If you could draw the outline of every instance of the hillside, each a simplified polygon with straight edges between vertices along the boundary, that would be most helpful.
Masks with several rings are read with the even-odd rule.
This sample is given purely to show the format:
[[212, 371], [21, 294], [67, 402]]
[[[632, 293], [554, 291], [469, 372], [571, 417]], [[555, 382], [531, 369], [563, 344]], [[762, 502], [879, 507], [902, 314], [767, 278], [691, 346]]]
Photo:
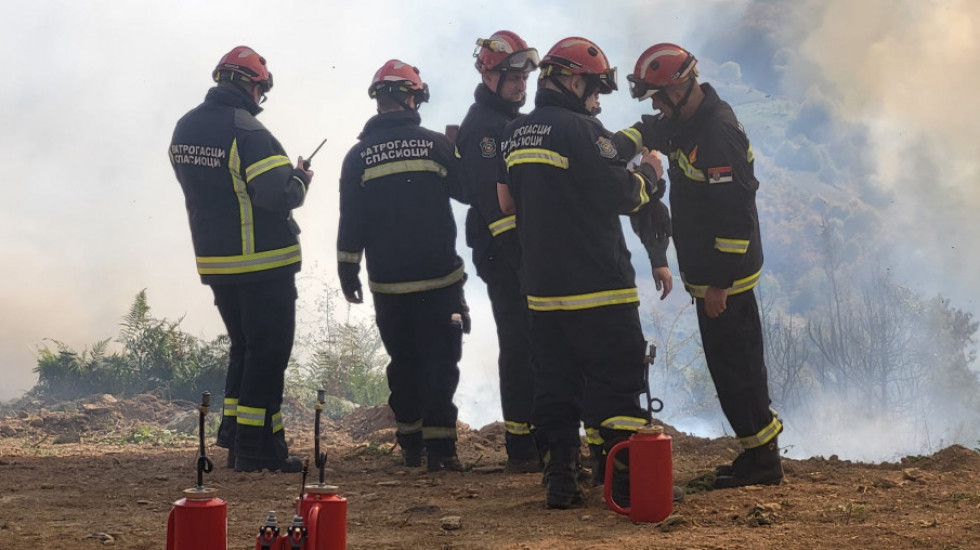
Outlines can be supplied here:
[[[503, 474], [503, 428], [497, 423], [477, 430], [461, 425], [460, 455], [469, 472], [432, 474], [400, 467], [392, 448], [393, 422], [386, 408], [363, 408], [336, 423], [326, 422], [322, 440], [328, 458], [326, 476], [348, 500], [348, 548], [355, 549], [445, 548], [585, 549], [698, 548], [712, 549], [911, 548], [979, 548], [980, 538], [980, 453], [957, 445], [926, 457], [909, 457], [897, 463], [875, 465], [820, 458], [784, 461], [787, 476], [782, 486], [693, 493], [675, 509], [675, 517], [661, 525], [635, 525], [608, 510], [595, 490], [584, 508], [567, 511], [546, 510], [538, 475]], [[170, 403], [150, 394], [122, 401], [103, 396], [50, 408], [31, 407], [4, 411], [0, 425], [0, 548], [90, 549], [94, 548], [163, 549], [168, 512], [181, 491], [195, 484], [196, 437], [165, 431], [166, 424], [185, 412], [192, 426], [197, 413], [193, 402]], [[216, 470], [204, 479], [228, 504], [228, 549], [252, 549], [257, 528], [273, 508], [285, 519], [301, 486], [300, 474], [239, 474], [224, 468], [224, 450], [210, 447]], [[668, 429], [674, 441], [675, 481], [686, 482], [736, 454], [733, 439], [701, 439]], [[294, 454], [312, 456], [312, 430], [290, 428], [312, 426], [313, 415], [293, 409], [285, 418]], [[443, 529], [442, 518], [459, 516], [459, 529]]]

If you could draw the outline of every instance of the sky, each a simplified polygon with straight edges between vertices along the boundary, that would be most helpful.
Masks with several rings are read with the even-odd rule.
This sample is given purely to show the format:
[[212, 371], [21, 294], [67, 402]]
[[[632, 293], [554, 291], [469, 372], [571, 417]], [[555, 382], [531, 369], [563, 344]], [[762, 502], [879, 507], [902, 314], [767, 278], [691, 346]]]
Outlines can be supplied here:
[[[502, 28], [516, 31], [543, 54], [565, 36], [584, 36], [596, 42], [619, 69], [620, 92], [603, 98], [603, 122], [611, 129], [625, 127], [651, 108], [629, 99], [625, 77], [643, 49], [657, 42], [680, 42], [702, 60], [702, 79], [719, 78], [814, 114], [803, 132], [809, 140], [834, 146], [833, 127], [861, 128], [866, 136], [853, 171], [843, 170], [835, 185], [845, 190], [857, 181], [875, 186], [892, 197], [882, 207], [888, 230], [907, 237], [908, 249], [893, 266], [912, 282], [955, 299], [958, 308], [980, 310], [973, 287], [980, 264], [974, 239], [980, 232], [975, 213], [980, 204], [980, 140], [976, 135], [980, 98], [974, 91], [980, 79], [980, 3], [954, 0], [749, 0], [517, 1], [321, 2], [297, 0], [274, 3], [236, 0], [150, 2], [46, 0], [9, 6], [0, 26], [5, 82], [0, 95], [0, 162], [6, 174], [0, 212], [0, 240], [6, 262], [0, 298], [0, 400], [13, 398], [33, 387], [37, 348], [58, 340], [77, 350], [118, 333], [120, 319], [141, 289], [146, 289], [154, 316], [181, 320], [184, 331], [209, 339], [224, 331], [210, 294], [196, 275], [183, 199], [165, 153], [176, 120], [203, 99], [216, 61], [235, 45], [250, 45], [266, 58], [276, 83], [260, 117], [294, 159], [328, 140], [313, 162], [315, 175], [306, 204], [294, 214], [301, 227], [304, 258], [301, 289], [320, 283], [336, 285], [337, 184], [341, 160], [375, 107], [366, 92], [373, 72], [391, 57], [417, 65], [433, 96], [421, 110], [423, 125], [438, 130], [463, 119], [479, 79], [471, 58], [475, 40]], [[496, 392], [495, 335], [485, 290], [473, 272], [467, 290], [476, 329], [465, 341], [459, 399], [462, 420], [477, 425], [500, 418]], [[773, 151], [755, 150], [761, 169], [781, 163]], [[353, 315], [371, 316], [371, 306], [355, 307]], [[470, 252], [460, 238], [459, 253], [470, 264]], [[455, 209], [462, 234], [463, 208]]]

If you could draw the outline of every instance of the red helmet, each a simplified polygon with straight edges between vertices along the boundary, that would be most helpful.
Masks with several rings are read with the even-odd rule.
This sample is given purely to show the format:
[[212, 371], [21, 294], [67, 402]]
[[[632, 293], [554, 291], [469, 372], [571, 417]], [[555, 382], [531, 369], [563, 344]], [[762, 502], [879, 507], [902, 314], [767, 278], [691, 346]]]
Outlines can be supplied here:
[[541, 61], [542, 72], [541, 77], [549, 76], [554, 73], [562, 74], [593, 75], [598, 77], [599, 93], [607, 94], [617, 89], [616, 79], [617, 71], [616, 67], [611, 67], [606, 56], [596, 44], [584, 38], [576, 37], [568, 37], [556, 43]]
[[369, 91], [370, 98], [376, 98], [381, 94], [389, 94], [399, 92], [408, 93], [415, 97], [416, 106], [429, 100], [429, 92], [427, 84], [423, 83], [420, 77], [418, 68], [393, 58], [387, 62], [375, 73]]
[[273, 84], [272, 74], [267, 69], [265, 59], [248, 46], [237, 46], [222, 57], [212, 74], [214, 81], [219, 82], [223, 80], [233, 81], [238, 80], [257, 83], [259, 84], [263, 94], [268, 93]]
[[523, 39], [515, 33], [505, 30], [495, 32], [489, 39], [476, 39], [477, 48], [473, 55], [476, 59], [475, 67], [482, 74], [489, 71], [508, 71], [512, 70], [526, 72], [536, 69], [540, 61], [537, 50], [529, 47]]
[[637, 62], [633, 73], [627, 76], [630, 86], [631, 96], [640, 100], [644, 100], [650, 97], [659, 90], [669, 86], [680, 84], [698, 76], [697, 60], [691, 53], [675, 44], [669, 43], [661, 43], [652, 46], [642, 53]]

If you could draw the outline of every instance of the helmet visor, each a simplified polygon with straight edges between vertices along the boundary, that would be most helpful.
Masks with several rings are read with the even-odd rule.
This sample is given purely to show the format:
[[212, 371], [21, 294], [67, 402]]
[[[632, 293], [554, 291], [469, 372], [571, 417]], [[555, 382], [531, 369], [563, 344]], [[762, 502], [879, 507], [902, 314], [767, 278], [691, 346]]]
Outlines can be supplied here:
[[428, 102], [430, 98], [430, 92], [427, 83], [423, 83], [421, 89], [415, 91], [416, 104], [419, 105], [422, 103]]
[[273, 85], [273, 76], [270, 71], [268, 74], [268, 79], [258, 82], [258, 83], [263, 94], [267, 94], [272, 89]]
[[634, 75], [630, 74], [627, 78], [629, 85], [631, 97], [640, 100], [646, 99], [652, 96], [657, 90], [642, 79]]
[[613, 67], [598, 75], [600, 86], [600, 93], [608, 94], [618, 89], [617, 80], [617, 67]]
[[532, 71], [538, 67], [540, 60], [537, 50], [533, 48], [519, 51], [509, 55], [496, 66], [490, 70], [511, 71]]

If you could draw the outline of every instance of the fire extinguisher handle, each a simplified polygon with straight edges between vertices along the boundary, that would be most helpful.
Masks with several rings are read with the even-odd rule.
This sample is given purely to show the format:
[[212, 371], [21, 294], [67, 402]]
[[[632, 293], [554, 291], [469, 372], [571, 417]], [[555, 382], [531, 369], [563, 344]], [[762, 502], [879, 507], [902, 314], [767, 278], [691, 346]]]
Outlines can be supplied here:
[[606, 502], [610, 509], [619, 514], [624, 515], [630, 515], [631, 507], [624, 508], [614, 501], [612, 494], [612, 480], [615, 463], [615, 455], [620, 451], [629, 447], [629, 439], [616, 443], [608, 452], [605, 465], [603, 495]]
[[175, 550], [175, 540], [174, 538], [175, 534], [174, 530], [175, 512], [176, 508], [171, 508], [168, 516], [167, 531], [166, 550]]
[[321, 529], [319, 524], [320, 520], [320, 505], [314, 505], [309, 510], [305, 519], [307, 530], [306, 547], [313, 549], [317, 549], [326, 544], [326, 541], [320, 541], [320, 531]]

